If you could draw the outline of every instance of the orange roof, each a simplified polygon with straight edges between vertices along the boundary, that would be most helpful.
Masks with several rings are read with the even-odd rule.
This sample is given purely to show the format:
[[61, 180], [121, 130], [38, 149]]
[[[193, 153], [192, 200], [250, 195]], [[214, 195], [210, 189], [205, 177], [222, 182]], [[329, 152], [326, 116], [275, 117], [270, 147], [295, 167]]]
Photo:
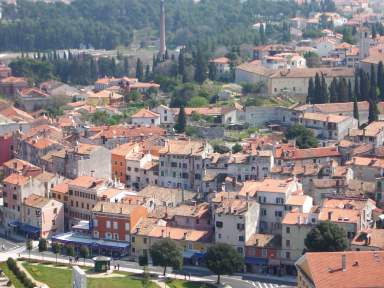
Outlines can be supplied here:
[[287, 205], [300, 206], [305, 205], [303, 204], [311, 198], [311, 197], [307, 195], [292, 195], [287, 199], [286, 204]]
[[294, 148], [290, 150], [286, 151], [288, 152], [285, 156], [283, 152], [280, 156], [280, 157], [276, 154], [277, 158], [283, 157], [281, 158], [288, 159], [297, 160], [313, 158], [332, 157], [339, 157], [341, 156], [337, 148], [338, 147], [317, 147], [319, 148], [314, 148], [302, 149]]
[[208, 236], [209, 232], [210, 231], [202, 230], [198, 230], [179, 228], [167, 226], [168, 227], [159, 226], [155, 226], [148, 234], [147, 236], [156, 238], [165, 237], [175, 240], [183, 240], [196, 242], [197, 241], [204, 241], [207, 236]]
[[34, 87], [31, 88], [26, 88], [22, 89], [19, 93], [21, 97], [40, 97], [47, 98], [50, 96], [43, 91], [38, 88]]
[[132, 151], [137, 145], [138, 144], [130, 142], [118, 146], [111, 151], [111, 154], [114, 155], [122, 156], [124, 157]]
[[[300, 271], [306, 275], [313, 283], [314, 287], [318, 288], [341, 287], [345, 288], [366, 287], [384, 287], [384, 277], [382, 277], [384, 258], [384, 251], [350, 251], [346, 252], [323, 252], [313, 253], [307, 252], [296, 264]], [[342, 266], [342, 260], [343, 254], [345, 257], [345, 270]]]
[[215, 58], [210, 61], [211, 62], [218, 64], [228, 64], [230, 63], [230, 59], [226, 57], [217, 57], [219, 58]]
[[133, 89], [145, 89], [156, 88], [156, 89], [160, 88], [160, 85], [156, 83], [150, 83], [140, 82], [136, 82], [129, 85], [129, 87]]
[[347, 162], [347, 165], [367, 166], [369, 166], [379, 168], [384, 168], [384, 159], [377, 158], [359, 157], [353, 157], [351, 161]]
[[384, 229], [379, 229], [371, 228], [365, 231], [362, 231], [355, 236], [351, 243], [353, 245], [363, 246], [375, 248], [382, 250], [384, 250]]
[[296, 211], [292, 211], [294, 212], [287, 212], [282, 221], [282, 224], [289, 225], [299, 225], [310, 224], [310, 221], [308, 221], [309, 213], [303, 213]]
[[4, 183], [10, 184], [14, 185], [23, 186], [28, 183], [29, 177], [26, 177], [17, 173], [14, 173], [10, 175], [3, 180]]
[[166, 131], [160, 127], [154, 126], [133, 126], [115, 125], [117, 126], [94, 127], [94, 131], [100, 130], [96, 135], [90, 137], [90, 139], [98, 139], [103, 137], [107, 139], [111, 139], [115, 137], [127, 137], [125, 138], [134, 137], [144, 136], [161, 135], [165, 135]]
[[42, 196], [37, 195], [35, 194], [31, 194], [31, 195], [24, 199], [24, 205], [36, 208], [42, 208], [48, 204], [51, 200]]
[[289, 183], [292, 182], [292, 179], [272, 179], [268, 178], [261, 181], [248, 181], [244, 182], [244, 187], [240, 190], [239, 195], [243, 196], [247, 196], [251, 197], [255, 197], [257, 192], [266, 192], [285, 193], [287, 192], [289, 187]]
[[94, 177], [90, 176], [79, 176], [79, 177], [69, 182], [69, 185], [77, 186], [85, 188], [91, 188], [94, 186], [100, 185], [100, 184], [104, 183], [105, 180], [103, 179], [98, 179]]
[[37, 149], [44, 149], [54, 144], [56, 144], [58, 143], [54, 141], [47, 138], [40, 138], [36, 139], [31, 139], [27, 140], [27, 144], [28, 143]]
[[52, 192], [60, 193], [65, 194], [69, 193], [68, 192], [68, 185], [70, 181], [71, 180], [65, 180], [65, 181], [61, 183], [56, 185], [52, 188], [51, 189]]
[[[359, 222], [361, 212], [358, 210], [347, 209], [331, 208], [320, 208], [319, 219], [321, 221], [326, 221], [328, 220], [332, 222], [345, 223], [353, 223], [355, 224]], [[329, 218], [330, 215], [330, 220]]]
[[26, 79], [22, 77], [18, 77], [10, 76], [11, 77], [4, 78], [0, 80], [0, 83], [5, 84], [18, 84], [22, 83], [23, 84], [27, 84], [27, 83]]
[[144, 108], [143, 108], [131, 116], [131, 118], [156, 118], [160, 117], [160, 115], [156, 113], [151, 111], [151, 110]]
[[303, 115], [303, 119], [310, 120], [320, 121], [324, 122], [339, 123], [351, 118], [352, 117], [348, 116], [329, 114], [317, 113], [305, 112]]

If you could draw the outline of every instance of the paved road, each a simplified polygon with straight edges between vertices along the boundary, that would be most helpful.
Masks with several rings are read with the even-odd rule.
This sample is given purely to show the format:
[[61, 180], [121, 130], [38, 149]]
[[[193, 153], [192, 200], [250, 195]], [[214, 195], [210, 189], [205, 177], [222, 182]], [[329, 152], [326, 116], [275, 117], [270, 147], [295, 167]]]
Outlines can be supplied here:
[[[269, 279], [265, 276], [250, 275], [246, 275], [222, 276], [222, 283], [228, 284], [234, 288], [271, 288], [294, 287], [289, 282], [285, 282], [284, 279]], [[28, 257], [28, 252], [25, 251], [25, 244], [22, 242], [15, 242], [6, 239], [0, 238], [0, 250], [1, 260], [4, 260], [8, 257], [17, 257], [20, 252], [23, 256]], [[215, 282], [216, 280], [216, 276], [211, 274], [207, 269], [199, 267], [189, 266], [185, 266], [183, 273], [189, 274], [193, 277], [202, 278]], [[120, 264], [120, 267], [130, 269], [135, 269], [139, 272], [141, 268], [136, 262], [132, 262], [120, 260], [116, 260], [112, 265], [116, 264]], [[45, 258], [43, 257], [56, 258], [55, 254], [49, 251], [39, 253], [37, 249], [34, 249], [31, 253], [32, 257]], [[161, 273], [162, 269], [158, 267], [149, 266], [149, 271], [154, 272]], [[58, 255], [58, 259], [62, 261], [68, 261], [68, 257], [62, 255]], [[86, 259], [85, 263], [92, 264], [93, 260]], [[83, 264], [83, 259], [79, 259], [79, 264]], [[1, 249], [3, 243], [5, 250]]]

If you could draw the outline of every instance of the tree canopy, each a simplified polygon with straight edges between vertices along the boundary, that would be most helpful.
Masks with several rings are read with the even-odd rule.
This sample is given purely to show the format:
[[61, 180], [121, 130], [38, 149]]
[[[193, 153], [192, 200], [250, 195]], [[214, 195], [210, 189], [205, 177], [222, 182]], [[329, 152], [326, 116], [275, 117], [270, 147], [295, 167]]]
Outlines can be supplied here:
[[153, 266], [160, 266], [164, 268], [163, 275], [165, 275], [167, 267], [171, 267], [176, 270], [181, 268], [183, 259], [183, 257], [180, 249], [175, 242], [169, 239], [165, 239], [157, 242], [152, 245], [150, 249], [150, 255], [152, 259]]
[[310, 231], [305, 239], [305, 245], [309, 252], [328, 252], [343, 251], [348, 248], [348, 243], [345, 230], [339, 226], [329, 221], [324, 221], [326, 222], [322, 222]]
[[317, 147], [319, 143], [317, 138], [314, 135], [312, 131], [303, 126], [299, 124], [295, 124], [289, 128], [285, 134], [285, 136], [288, 140], [295, 139], [296, 139], [296, 145], [301, 149], [312, 148]]
[[208, 269], [209, 269], [218, 276], [217, 283], [220, 283], [220, 275], [230, 275], [238, 271], [242, 268], [243, 264], [243, 258], [231, 245], [224, 243], [220, 243], [212, 246], [208, 248], [207, 252], [204, 258]]

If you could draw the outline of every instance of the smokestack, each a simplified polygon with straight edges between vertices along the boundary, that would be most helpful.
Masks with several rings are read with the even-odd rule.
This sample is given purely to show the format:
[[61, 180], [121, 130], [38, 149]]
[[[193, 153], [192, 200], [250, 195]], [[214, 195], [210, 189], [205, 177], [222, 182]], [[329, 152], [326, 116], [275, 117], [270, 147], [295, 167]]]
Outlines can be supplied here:
[[165, 56], [166, 50], [165, 30], [165, 9], [164, 0], [160, 0], [160, 42], [159, 53], [161, 57]]

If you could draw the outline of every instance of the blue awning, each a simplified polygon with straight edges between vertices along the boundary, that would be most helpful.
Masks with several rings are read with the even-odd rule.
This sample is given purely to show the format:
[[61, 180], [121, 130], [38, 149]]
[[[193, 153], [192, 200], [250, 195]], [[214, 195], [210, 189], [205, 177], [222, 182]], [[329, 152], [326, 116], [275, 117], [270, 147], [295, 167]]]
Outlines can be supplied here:
[[17, 227], [21, 226], [22, 223], [21, 222], [16, 220], [17, 221], [12, 221], [9, 223], [8, 224], [9, 227], [17, 228]]
[[267, 265], [268, 261], [269, 260], [264, 258], [250, 257], [245, 257], [245, 264], [262, 265]]
[[205, 253], [201, 252], [195, 252], [194, 255], [194, 257], [199, 258], [203, 258], [205, 255]]
[[28, 233], [33, 234], [40, 233], [40, 228], [27, 224], [23, 224], [19, 226], [19, 228], [20, 230], [25, 232]]

